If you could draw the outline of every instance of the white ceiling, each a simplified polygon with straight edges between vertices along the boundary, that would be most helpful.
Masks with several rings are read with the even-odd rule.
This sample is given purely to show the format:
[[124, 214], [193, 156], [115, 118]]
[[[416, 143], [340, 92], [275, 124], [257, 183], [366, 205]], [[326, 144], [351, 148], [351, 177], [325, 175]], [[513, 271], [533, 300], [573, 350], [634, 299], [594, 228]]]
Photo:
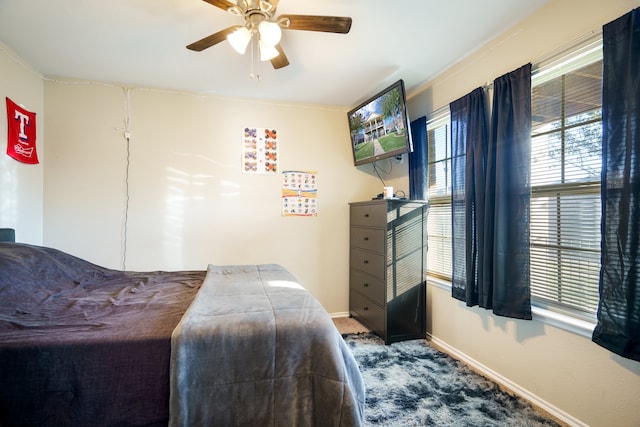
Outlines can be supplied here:
[[226, 41], [201, 52], [186, 50], [186, 45], [229, 26], [243, 23], [242, 19], [200, 0], [0, 0], [0, 40], [43, 75], [194, 92], [226, 96], [351, 107], [400, 78], [404, 79], [409, 94], [450, 66], [545, 4], [545, 0], [281, 0], [276, 14], [303, 14], [349, 16], [353, 18], [352, 30], [346, 35], [292, 30], [284, 31], [281, 43], [290, 62], [289, 66], [275, 71], [269, 62], [259, 63], [260, 82], [250, 79], [251, 63], [249, 54], [238, 55]]

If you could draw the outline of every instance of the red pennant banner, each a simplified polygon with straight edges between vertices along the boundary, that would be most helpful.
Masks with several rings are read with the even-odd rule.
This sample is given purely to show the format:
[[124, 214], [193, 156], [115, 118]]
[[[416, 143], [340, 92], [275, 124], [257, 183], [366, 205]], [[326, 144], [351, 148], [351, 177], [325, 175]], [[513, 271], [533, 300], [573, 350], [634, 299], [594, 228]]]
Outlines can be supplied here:
[[6, 100], [8, 131], [7, 146], [7, 155], [18, 161], [29, 164], [39, 164], [36, 149], [36, 114], [26, 110], [15, 103], [7, 97]]

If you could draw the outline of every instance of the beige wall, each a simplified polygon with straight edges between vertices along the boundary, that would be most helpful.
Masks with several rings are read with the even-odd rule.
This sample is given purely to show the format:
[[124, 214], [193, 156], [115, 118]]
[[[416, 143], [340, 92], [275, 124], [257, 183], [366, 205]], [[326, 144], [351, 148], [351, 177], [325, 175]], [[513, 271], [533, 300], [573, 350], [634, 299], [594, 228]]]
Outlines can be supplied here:
[[[41, 244], [43, 237], [43, 187], [44, 139], [43, 124], [44, 120], [43, 107], [43, 85], [41, 76], [6, 46], [0, 42], [0, 99], [2, 103], [0, 118], [0, 228], [15, 228], [17, 241], [34, 244]], [[29, 111], [36, 113], [36, 144], [40, 164], [34, 165], [20, 163], [6, 155], [7, 133], [7, 117], [4, 103], [6, 96]]]
[[[45, 85], [46, 133], [48, 141], [45, 171], [45, 243], [109, 267], [122, 269], [126, 194], [126, 142], [123, 136], [124, 124], [129, 117], [130, 133], [129, 207], [127, 221], [126, 268], [136, 270], [204, 269], [209, 264], [279, 263], [289, 269], [332, 314], [348, 312], [348, 202], [369, 199], [382, 191], [382, 184], [369, 166], [354, 167], [349, 142], [346, 110], [316, 106], [281, 104], [135, 88], [127, 90], [116, 85], [97, 84], [49, 79]], [[243, 173], [241, 166], [241, 136], [244, 126], [277, 128], [279, 135], [279, 170], [313, 170], [318, 172], [318, 193], [319, 215], [315, 217], [284, 217], [281, 213], [281, 175], [251, 175]], [[405, 162], [393, 168], [396, 175], [407, 175]]]
[[602, 26], [640, 5], [639, 0], [550, 0], [547, 4], [528, 18], [518, 23], [490, 42], [421, 87], [406, 94], [410, 99], [408, 107], [412, 118], [423, 116], [439, 108], [448, 106], [449, 103], [504, 74], [509, 72], [529, 62], [534, 64], [552, 54], [570, 47], [585, 36], [601, 32]]
[[[488, 372], [532, 397], [566, 420], [579, 425], [602, 426], [640, 426], [640, 363], [621, 358], [596, 345], [587, 337], [577, 335], [538, 321], [517, 321], [496, 317], [485, 310], [467, 307], [450, 296], [450, 291], [431, 284], [428, 288], [428, 328], [434, 339]], [[497, 38], [445, 72], [416, 92], [410, 94], [409, 110], [413, 118], [429, 114], [478, 87], [528, 62], [534, 63], [550, 54], [569, 47], [578, 40], [601, 29], [602, 25], [640, 6], [638, 0], [551, 0], [548, 4], [528, 19], [518, 23]]]

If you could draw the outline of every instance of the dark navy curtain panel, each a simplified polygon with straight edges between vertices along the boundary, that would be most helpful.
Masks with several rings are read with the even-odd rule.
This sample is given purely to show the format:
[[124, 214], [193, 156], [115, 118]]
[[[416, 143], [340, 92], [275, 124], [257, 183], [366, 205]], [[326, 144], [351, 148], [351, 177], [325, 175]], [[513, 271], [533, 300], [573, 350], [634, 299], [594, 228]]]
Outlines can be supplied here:
[[593, 341], [609, 350], [629, 359], [640, 361], [640, 288], [637, 283], [640, 278], [640, 7], [603, 27], [603, 98], [602, 102], [603, 118], [603, 164], [601, 185], [602, 217], [601, 268], [599, 282], [600, 297], [597, 316], [597, 324], [593, 334]]
[[485, 191], [485, 215], [487, 219], [485, 231], [486, 236], [493, 236], [489, 247], [493, 256], [492, 271], [484, 270], [483, 281], [493, 280], [493, 312], [498, 315], [531, 320], [529, 253], [530, 195], [531, 118], [531, 63], [522, 67], [495, 80], [493, 98], [491, 127], [487, 163], [487, 173]]
[[531, 63], [522, 67], [495, 80], [490, 127], [488, 133], [484, 124], [486, 115], [483, 89], [479, 89], [451, 104], [452, 150], [452, 194], [453, 278], [452, 297], [465, 301], [470, 306], [477, 305], [492, 310], [496, 315], [531, 320], [529, 253], [531, 109]]
[[427, 129], [427, 121], [425, 115], [411, 122], [410, 126], [413, 145], [413, 152], [408, 155], [409, 167], [409, 200], [427, 200], [427, 168], [428, 164]]
[[478, 251], [478, 247], [484, 240], [483, 230], [484, 216], [484, 182], [488, 141], [488, 134], [486, 96], [484, 89], [478, 88], [469, 94], [455, 101], [450, 104], [452, 179], [452, 250], [453, 254], [452, 279], [452, 297], [465, 302], [469, 306], [479, 305], [485, 308], [491, 308], [491, 283], [486, 284], [477, 279], [481, 276], [484, 253]]

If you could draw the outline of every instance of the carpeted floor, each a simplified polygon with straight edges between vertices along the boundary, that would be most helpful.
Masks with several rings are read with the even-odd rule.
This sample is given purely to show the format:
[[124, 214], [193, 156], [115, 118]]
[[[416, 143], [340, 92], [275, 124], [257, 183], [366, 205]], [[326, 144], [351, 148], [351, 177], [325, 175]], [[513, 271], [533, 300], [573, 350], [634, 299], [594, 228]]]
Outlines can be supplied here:
[[562, 425], [536, 409], [527, 401], [504, 391], [494, 382], [485, 378], [465, 365], [433, 347], [425, 340], [406, 341], [385, 346], [382, 340], [352, 318], [340, 318], [334, 320], [358, 363], [363, 376], [367, 394], [365, 414], [367, 426], [470, 426], [497, 427], [508, 426], [527, 427], [558, 426]]

